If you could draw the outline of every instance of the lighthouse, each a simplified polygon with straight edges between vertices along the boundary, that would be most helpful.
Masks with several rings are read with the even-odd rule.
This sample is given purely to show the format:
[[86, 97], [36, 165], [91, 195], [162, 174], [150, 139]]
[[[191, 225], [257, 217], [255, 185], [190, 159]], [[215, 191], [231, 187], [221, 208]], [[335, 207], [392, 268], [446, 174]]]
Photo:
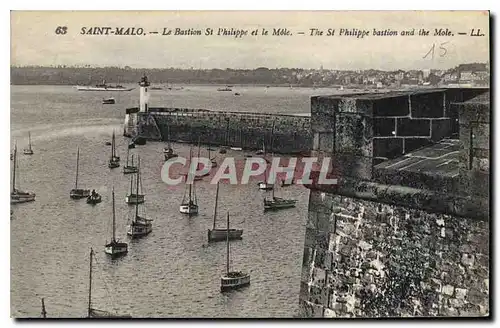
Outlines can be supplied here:
[[139, 83], [140, 89], [140, 102], [139, 111], [142, 112], [147, 112], [148, 110], [148, 104], [149, 98], [148, 87], [150, 86], [150, 82], [148, 80], [146, 75], [144, 75]]

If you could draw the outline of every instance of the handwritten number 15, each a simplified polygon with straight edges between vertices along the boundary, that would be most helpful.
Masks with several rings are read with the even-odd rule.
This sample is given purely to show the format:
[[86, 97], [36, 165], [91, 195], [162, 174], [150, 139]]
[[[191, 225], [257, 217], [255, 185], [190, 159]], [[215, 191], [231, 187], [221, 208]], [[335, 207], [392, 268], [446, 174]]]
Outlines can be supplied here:
[[[444, 57], [447, 53], [447, 50], [445, 46], [445, 45], [450, 42], [444, 42], [439, 45], [439, 55], [440, 57]], [[424, 59], [430, 56], [430, 59], [434, 59], [435, 50], [436, 48], [436, 44], [433, 44], [429, 51], [426, 54], [423, 58]]]

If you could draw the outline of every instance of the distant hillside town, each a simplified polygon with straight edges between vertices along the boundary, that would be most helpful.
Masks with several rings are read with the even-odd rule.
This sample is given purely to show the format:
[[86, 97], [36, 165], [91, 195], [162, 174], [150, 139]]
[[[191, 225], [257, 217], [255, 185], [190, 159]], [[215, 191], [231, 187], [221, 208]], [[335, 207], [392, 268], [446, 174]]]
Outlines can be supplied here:
[[145, 73], [154, 84], [235, 84], [258, 85], [290, 85], [300, 87], [325, 87], [348, 86], [371, 88], [396, 88], [418, 86], [489, 86], [490, 74], [490, 63], [468, 63], [446, 70], [427, 69], [406, 71], [402, 70], [391, 71], [373, 70], [334, 70], [321, 68], [317, 69], [283, 68], [271, 69], [262, 66], [256, 69], [181, 69], [174, 68], [150, 69], [131, 68], [127, 66], [123, 67], [57, 66], [48, 67], [36, 66], [11, 67], [11, 84], [18, 85], [84, 85], [100, 83], [104, 80], [110, 83], [136, 83]]

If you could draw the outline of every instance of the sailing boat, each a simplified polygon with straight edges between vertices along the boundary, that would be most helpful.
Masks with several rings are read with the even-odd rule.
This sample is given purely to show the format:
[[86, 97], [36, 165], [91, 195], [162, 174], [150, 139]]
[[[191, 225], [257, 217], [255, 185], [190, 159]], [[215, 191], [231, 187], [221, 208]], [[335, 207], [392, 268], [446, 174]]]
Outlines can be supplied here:
[[[128, 228], [127, 234], [133, 238], [137, 237], [141, 237], [149, 234], [152, 230], [152, 221], [154, 220], [148, 218], [144, 216], [140, 216], [138, 210], [140, 204], [136, 201], [135, 213], [134, 217], [131, 223]], [[140, 157], [138, 160], [138, 170], [136, 182], [136, 191], [135, 195], [139, 195], [140, 167]]]
[[94, 190], [93, 189], [91, 193], [87, 198], [87, 203], [90, 204], [94, 205], [100, 203], [102, 199], [101, 195], [99, 194]]
[[132, 316], [130, 315], [120, 315], [111, 313], [107, 311], [96, 309], [92, 307], [92, 279], [93, 265], [92, 267], [93, 262], [94, 252], [92, 248], [90, 250], [90, 258], [89, 281], [88, 304], [88, 309], [87, 318], [132, 318]]
[[12, 181], [12, 190], [10, 196], [10, 203], [12, 204], [23, 203], [33, 201], [35, 200], [36, 194], [32, 192], [27, 192], [20, 190], [16, 188], [16, 178], [17, 156], [17, 145], [15, 145], [14, 152], [13, 174], [11, 175], [13, 176]]
[[23, 154], [26, 155], [33, 155], [34, 153], [32, 149], [31, 139], [31, 135], [29, 131], [28, 135], [29, 133], [29, 143], [28, 148], [23, 150]]
[[110, 242], [105, 245], [105, 253], [110, 255], [113, 256], [123, 255], [127, 253], [128, 251], [128, 244], [123, 242], [118, 242], [115, 237], [116, 224], [115, 205], [115, 196], [114, 189], [113, 187], [112, 194], [112, 229], [112, 238]]
[[212, 230], [208, 229], [208, 242], [212, 242], [223, 241], [229, 238], [229, 240], [242, 239], [242, 235], [243, 231], [242, 229], [217, 229], [216, 226], [217, 210], [219, 190], [219, 183], [218, 181], [216, 191], [216, 197], [214, 211], [213, 226]]
[[134, 156], [132, 154], [131, 163], [129, 166], [129, 149], [131, 148], [127, 148], [127, 157], [126, 164], [123, 169], [123, 173], [126, 174], [137, 173], [137, 168], [138, 167], [134, 166], [134, 162], [133, 160]]
[[274, 187], [272, 191], [272, 197], [269, 201], [266, 197], [264, 200], [264, 210], [276, 210], [290, 208], [295, 207], [297, 200], [289, 199], [285, 199], [277, 197], [275, 197], [274, 191]]
[[125, 200], [127, 204], [140, 204], [144, 203], [145, 199], [145, 195], [143, 194], [142, 193], [142, 182], [139, 170], [137, 166], [137, 171], [135, 177], [138, 182], [139, 182], [140, 188], [140, 192], [134, 193], [134, 175], [131, 175], [130, 182], [130, 191]]
[[167, 124], [167, 148], [166, 146], [163, 150], [165, 161], [166, 161], [172, 158], [178, 157], [178, 155], [174, 153], [174, 152], [171, 146], [170, 135], [170, 126], [171, 125]]
[[227, 214], [227, 227], [226, 244], [227, 248], [226, 255], [226, 274], [221, 277], [221, 292], [227, 291], [240, 288], [246, 286], [250, 284], [250, 274], [245, 273], [240, 271], [230, 271], [230, 255], [229, 250], [230, 252], [229, 241], [229, 230], [230, 232], [229, 223], [229, 211]]
[[218, 166], [218, 164], [215, 158], [216, 157], [212, 158], [211, 157], [211, 149], [212, 151], [211, 147], [208, 147], [208, 158], [210, 159], [211, 163], [211, 167], [214, 168]]
[[108, 167], [112, 169], [120, 166], [119, 161], [120, 163], [120, 158], [116, 155], [116, 151], [115, 146], [116, 148], [115, 141], [115, 134], [113, 130], [112, 140], [112, 144], [110, 160], [109, 159]]
[[[270, 190], [274, 188], [274, 185], [268, 182], [267, 165], [268, 162], [266, 158], [265, 148], [264, 141], [263, 144], [263, 157], [266, 162], [266, 169], [264, 172], [264, 177], [265, 177], [264, 181], [262, 181], [258, 183], [259, 189], [264, 190]], [[273, 124], [271, 135], [271, 151], [273, 151], [274, 141], [274, 121]]]
[[79, 164], [79, 148], [77, 148], [77, 154], [76, 169], [75, 188], [70, 191], [70, 197], [73, 199], [87, 198], [90, 194], [90, 190], [88, 189], [82, 189], [78, 188], [78, 184]]
[[[194, 180], [193, 183], [189, 183], [188, 192], [188, 197], [186, 200], [186, 195], [184, 194], [181, 204], [179, 209], [181, 213], [190, 215], [197, 214], [198, 212], [198, 208], [196, 195], [194, 185]], [[191, 150], [190, 152], [190, 163], [191, 161]], [[187, 179], [187, 174], [186, 177]]]

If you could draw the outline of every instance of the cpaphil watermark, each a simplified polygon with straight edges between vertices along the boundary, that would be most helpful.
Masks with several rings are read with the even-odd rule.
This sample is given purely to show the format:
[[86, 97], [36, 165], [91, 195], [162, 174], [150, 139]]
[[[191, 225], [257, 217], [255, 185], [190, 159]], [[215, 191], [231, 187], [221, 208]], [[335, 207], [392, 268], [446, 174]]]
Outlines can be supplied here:
[[270, 161], [260, 157], [241, 158], [227, 157], [214, 168], [211, 159], [204, 157], [195, 157], [190, 161], [180, 156], [167, 160], [162, 167], [161, 176], [162, 180], [168, 185], [191, 184], [203, 177], [209, 177], [212, 184], [216, 184], [222, 181], [226, 181], [231, 184], [249, 184], [251, 179], [261, 179], [261, 181], [271, 184], [281, 181], [287, 184], [300, 184], [305, 185], [312, 184], [311, 172], [319, 172], [318, 180], [313, 182], [318, 184], [333, 185], [337, 184], [337, 178], [332, 178], [331, 161], [330, 157], [325, 157], [320, 161], [315, 157], [292, 158], [273, 157]]

